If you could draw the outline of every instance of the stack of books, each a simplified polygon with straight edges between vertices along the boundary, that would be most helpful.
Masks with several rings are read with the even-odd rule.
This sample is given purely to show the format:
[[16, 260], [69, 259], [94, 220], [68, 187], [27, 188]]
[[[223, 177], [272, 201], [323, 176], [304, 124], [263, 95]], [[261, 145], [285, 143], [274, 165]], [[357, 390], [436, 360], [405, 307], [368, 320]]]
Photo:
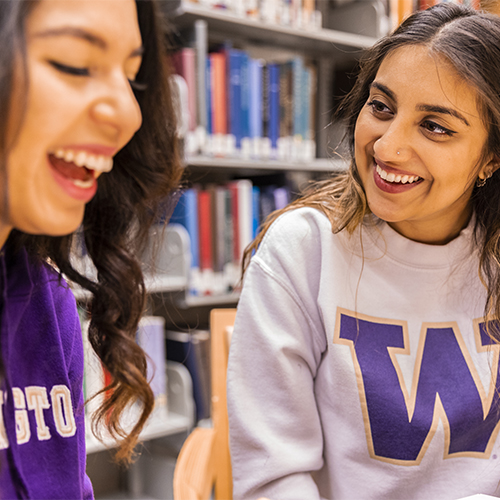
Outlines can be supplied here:
[[190, 294], [197, 296], [222, 295], [232, 292], [238, 287], [241, 275], [241, 264], [244, 250], [254, 239], [262, 223], [272, 211], [285, 207], [291, 200], [291, 193], [287, 187], [268, 186], [260, 187], [254, 185], [250, 179], [240, 179], [221, 185], [195, 186], [182, 194], [169, 222], [180, 224], [186, 228], [190, 239], [190, 269], [189, 286]]
[[213, 52], [207, 53], [198, 44], [196, 48], [186, 47], [175, 53], [171, 58], [176, 76], [175, 81], [179, 88], [176, 94], [186, 96], [177, 106], [182, 109], [178, 114], [185, 119], [185, 151], [188, 156], [200, 154], [218, 157], [237, 157], [247, 159], [272, 159], [308, 162], [316, 157], [315, 129], [317, 67], [299, 55], [285, 62], [270, 62], [250, 57], [248, 51], [224, 46]]

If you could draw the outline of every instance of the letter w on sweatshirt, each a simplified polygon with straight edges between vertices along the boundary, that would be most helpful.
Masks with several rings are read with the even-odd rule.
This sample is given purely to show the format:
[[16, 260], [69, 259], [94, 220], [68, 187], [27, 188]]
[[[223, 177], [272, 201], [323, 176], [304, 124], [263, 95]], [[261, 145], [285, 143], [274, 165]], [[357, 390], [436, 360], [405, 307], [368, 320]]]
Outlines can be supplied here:
[[[350, 345], [356, 372], [370, 455], [376, 459], [404, 465], [419, 465], [441, 419], [445, 430], [445, 458], [456, 456], [473, 456], [488, 459], [499, 428], [500, 411], [499, 407], [498, 346], [490, 348], [494, 354], [491, 364], [492, 381], [488, 395], [485, 391], [456, 323], [423, 324], [415, 364], [411, 393], [407, 391], [395, 354], [410, 354], [406, 323], [357, 315], [349, 311], [338, 309], [334, 343]], [[486, 332], [485, 323], [475, 320], [476, 344], [479, 352], [495, 344]]]

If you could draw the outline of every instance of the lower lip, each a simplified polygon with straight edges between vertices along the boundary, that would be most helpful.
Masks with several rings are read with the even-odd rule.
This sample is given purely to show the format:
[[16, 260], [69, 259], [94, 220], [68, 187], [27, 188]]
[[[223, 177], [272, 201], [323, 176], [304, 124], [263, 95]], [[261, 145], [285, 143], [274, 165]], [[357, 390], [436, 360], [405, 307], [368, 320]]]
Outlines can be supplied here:
[[375, 183], [378, 188], [383, 191], [392, 194], [396, 194], [408, 191], [414, 188], [420, 184], [422, 180], [407, 184], [397, 183], [391, 183], [381, 178], [376, 169], [376, 165], [374, 165], [373, 170], [373, 174]]
[[79, 187], [74, 184], [70, 178], [64, 176], [59, 172], [53, 168], [49, 160], [47, 160], [52, 174], [57, 183], [58, 183], [69, 196], [77, 200], [85, 202], [89, 202], [93, 198], [96, 193], [97, 189], [97, 181], [95, 178], [93, 183], [90, 187], [86, 188]]

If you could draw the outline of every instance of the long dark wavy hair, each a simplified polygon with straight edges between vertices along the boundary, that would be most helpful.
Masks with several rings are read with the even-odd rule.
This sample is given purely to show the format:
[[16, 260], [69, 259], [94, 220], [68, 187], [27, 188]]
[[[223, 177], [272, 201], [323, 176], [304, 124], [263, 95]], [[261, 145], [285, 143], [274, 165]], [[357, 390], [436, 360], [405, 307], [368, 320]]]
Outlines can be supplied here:
[[[121, 441], [116, 457], [120, 461], [130, 460], [138, 436], [154, 406], [154, 397], [146, 379], [147, 365], [145, 354], [135, 341], [136, 331], [145, 303], [145, 288], [139, 257], [147, 241], [150, 227], [164, 206], [166, 198], [175, 190], [181, 175], [181, 163], [177, 145], [176, 130], [166, 59], [166, 49], [161, 17], [154, 0], [136, 0], [138, 19], [144, 50], [143, 60], [136, 81], [146, 84], [146, 90], [134, 92], [142, 113], [142, 126], [127, 145], [115, 156], [113, 171], [99, 178], [99, 186], [96, 196], [87, 204], [82, 227], [87, 251], [97, 270], [96, 282], [81, 274], [71, 265], [70, 256], [74, 234], [57, 237], [24, 234], [13, 229], [8, 240], [9, 245], [26, 248], [35, 259], [52, 261], [64, 275], [91, 292], [89, 337], [91, 345], [111, 375], [112, 381], [105, 390], [110, 396], [106, 398], [94, 417], [93, 426], [95, 433], [105, 424], [113, 437]], [[0, 4], [0, 124], [0, 158], [2, 162], [1, 174], [5, 182], [6, 134], [9, 99], [12, 93], [14, 56], [25, 55], [24, 21], [39, 0], [2, 0]], [[140, 416], [130, 432], [125, 431], [120, 424], [120, 417], [126, 407], [138, 400], [142, 406]], [[9, 201], [3, 199], [4, 211]]]
[[[384, 58], [398, 48], [413, 45], [421, 45], [427, 47], [431, 55], [448, 61], [460, 77], [477, 91], [479, 109], [488, 132], [488, 138], [484, 147], [475, 177], [484, 161], [491, 156], [500, 164], [500, 17], [481, 12], [459, 5], [443, 3], [411, 15], [391, 34], [381, 39], [361, 57], [359, 75], [353, 88], [341, 103], [338, 116], [346, 122], [345, 138], [351, 159], [349, 170], [333, 178], [311, 186], [303, 196], [282, 210], [271, 214], [257, 238], [245, 252], [243, 270], [247, 267], [253, 251], [256, 250], [268, 228], [283, 212], [306, 206], [317, 208], [330, 219], [334, 233], [345, 229], [352, 233], [370, 212], [363, 187], [354, 158], [354, 133], [357, 119], [369, 96], [369, 89]], [[500, 170], [496, 170], [483, 187], [474, 186], [471, 198], [471, 203], [475, 218], [475, 237], [480, 253], [479, 275], [487, 289], [487, 299], [485, 309], [485, 318], [500, 320]], [[489, 332], [500, 344], [500, 328], [491, 322]]]

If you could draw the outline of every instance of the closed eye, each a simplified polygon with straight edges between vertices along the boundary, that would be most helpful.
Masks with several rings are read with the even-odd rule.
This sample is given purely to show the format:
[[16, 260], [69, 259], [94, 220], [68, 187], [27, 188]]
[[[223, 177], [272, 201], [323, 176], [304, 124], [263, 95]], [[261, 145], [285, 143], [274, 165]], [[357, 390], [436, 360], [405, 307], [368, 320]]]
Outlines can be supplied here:
[[75, 76], [89, 76], [90, 73], [88, 68], [84, 68], [71, 66], [63, 64], [53, 60], [50, 60], [49, 63], [57, 70], [63, 73]]

